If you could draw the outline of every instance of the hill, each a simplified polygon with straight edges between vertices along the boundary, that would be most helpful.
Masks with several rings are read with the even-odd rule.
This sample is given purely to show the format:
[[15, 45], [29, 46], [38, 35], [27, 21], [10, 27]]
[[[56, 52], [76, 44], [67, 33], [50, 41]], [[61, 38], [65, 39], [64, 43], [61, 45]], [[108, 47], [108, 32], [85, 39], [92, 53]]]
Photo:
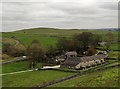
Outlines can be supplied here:
[[[29, 29], [25, 29], [17, 31], [9, 32], [3, 32], [2, 36], [3, 38], [5, 37], [9, 38], [13, 37], [13, 36], [17, 39], [23, 44], [26, 46], [28, 46], [32, 41], [33, 40], [37, 39], [38, 40], [39, 40], [42, 46], [46, 48], [51, 45], [52, 45], [54, 46], [59, 38], [62, 37], [70, 37], [75, 34], [78, 34], [84, 32], [92, 32], [93, 34], [97, 34], [102, 35], [103, 38], [104, 36], [107, 32], [110, 32], [107, 30], [95, 30], [79, 29], [65, 29], [49, 28], [31, 28]], [[113, 33], [116, 39], [117, 39], [118, 35], [118, 32], [116, 31], [109, 31]]]

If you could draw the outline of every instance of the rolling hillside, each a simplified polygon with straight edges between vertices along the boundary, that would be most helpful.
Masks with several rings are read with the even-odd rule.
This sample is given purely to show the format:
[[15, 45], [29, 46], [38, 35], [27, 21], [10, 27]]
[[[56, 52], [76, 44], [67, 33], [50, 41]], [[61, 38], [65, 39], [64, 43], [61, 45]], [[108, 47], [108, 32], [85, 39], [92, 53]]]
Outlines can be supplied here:
[[[32, 41], [32, 40], [36, 39], [40, 41], [41, 45], [46, 48], [50, 46], [51, 45], [53, 45], [54, 46], [59, 38], [62, 37], [70, 37], [75, 34], [78, 34], [84, 32], [92, 32], [94, 34], [98, 34], [102, 35], [103, 38], [105, 33], [106, 35], [106, 33], [110, 31], [106, 30], [87, 30], [83, 29], [85, 30], [71, 29], [67, 30], [69, 29], [62, 29], [46, 28], [33, 28], [31, 29], [27, 29], [11, 32], [4, 32], [2, 36], [3, 38], [5, 37], [10, 38], [14, 36], [14, 37], [20, 41], [20, 42], [26, 46], [28, 46]], [[114, 35], [117, 40], [118, 34], [118, 32], [116, 31], [111, 31]]]

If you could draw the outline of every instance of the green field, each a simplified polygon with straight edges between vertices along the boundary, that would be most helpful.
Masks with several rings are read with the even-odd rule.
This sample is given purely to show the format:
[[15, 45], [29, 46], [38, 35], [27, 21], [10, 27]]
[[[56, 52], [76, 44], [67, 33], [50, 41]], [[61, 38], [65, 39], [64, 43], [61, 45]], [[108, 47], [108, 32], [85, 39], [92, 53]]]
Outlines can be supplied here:
[[118, 43], [114, 44], [116, 43], [110, 45], [110, 50], [119, 50], [119, 48], [120, 44], [116, 44]]
[[[3, 86], [6, 87], [28, 87], [30, 84], [31, 88], [33, 86], [35, 86], [43, 82], [49, 81], [52, 80], [66, 76], [73, 74], [74, 73], [64, 72], [59, 71], [47, 70], [38, 70], [40, 71], [35, 71], [31, 72], [23, 73], [18, 74], [6, 75], [3, 76]], [[3, 70], [4, 72], [2, 73], [17, 72], [15, 71], [25, 70], [27, 68], [26, 65], [28, 63], [24, 62], [17, 62], [15, 63], [14, 63], [3, 65]], [[108, 64], [99, 65], [94, 67], [88, 68], [84, 70], [79, 70], [82, 71], [80, 72], [85, 71], [92, 68], [101, 68], [111, 66], [118, 64], [118, 61], [116, 60], [107, 60], [107, 62]], [[97, 76], [97, 73], [96, 74]], [[22, 81], [23, 80], [25, 81]]]
[[[53, 87], [118, 87], [119, 86], [118, 81], [119, 76], [118, 73], [118, 68], [113, 68], [109, 69], [102, 71], [92, 73], [77, 77], [73, 79], [67, 80], [63, 82], [50, 86]], [[119, 69], [120, 71], [120, 68]]]
[[2, 86], [5, 87], [33, 87], [38, 85], [44, 82], [45, 82], [59, 78], [60, 78], [71, 75], [72, 74], [74, 73], [63, 72], [51, 70], [40, 70], [38, 71], [29, 72], [16, 74], [2, 76]]
[[107, 57], [114, 58], [118, 58], [118, 56], [120, 52], [116, 51], [113, 51], [108, 53], [109, 56]]
[[29, 69], [28, 68], [28, 63], [25, 61], [20, 61], [22, 62], [18, 62], [6, 64], [2, 65], [2, 71], [3, 75], [5, 73], [15, 72], [25, 70]]
[[[26, 61], [19, 61], [21, 62], [16, 62], [2, 65], [2, 72], [3, 74], [6, 73], [16, 72], [21, 71], [28, 70], [29, 69], [28, 62]], [[41, 63], [38, 63], [36, 67], [37, 68], [41, 68]]]
[[[4, 37], [11, 38], [13, 36], [15, 36], [20, 42], [26, 46], [28, 46], [32, 41], [33, 40], [37, 39], [38, 40], [39, 40], [42, 46], [46, 48], [50, 46], [50, 45], [54, 45], [53, 46], [57, 43], [57, 40], [61, 37], [70, 37], [75, 34], [78, 34], [84, 32], [92, 32], [94, 34], [98, 34], [102, 35], [103, 38], [104, 36], [107, 32], [108, 32], [110, 31], [100, 30], [102, 31], [98, 30], [74, 30], [76, 29], [72, 30], [59, 29], [45, 28], [34, 28], [32, 29], [27, 30], [23, 30], [12, 32], [3, 33], [2, 37], [3, 36]], [[116, 31], [111, 31], [114, 35], [117, 40], [118, 34], [118, 32]]]

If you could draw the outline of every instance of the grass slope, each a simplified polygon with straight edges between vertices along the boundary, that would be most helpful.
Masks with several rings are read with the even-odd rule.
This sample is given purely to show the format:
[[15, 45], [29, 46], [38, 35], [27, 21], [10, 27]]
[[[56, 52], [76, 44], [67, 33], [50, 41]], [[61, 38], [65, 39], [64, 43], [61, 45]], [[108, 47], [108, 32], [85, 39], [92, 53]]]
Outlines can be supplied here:
[[[32, 40], [36, 39], [40, 41], [41, 45], [46, 48], [51, 45], [52, 45], [54, 46], [59, 38], [64, 36], [65, 37], [70, 37], [75, 34], [78, 34], [84, 32], [91, 32], [95, 34], [99, 34], [103, 36], [101, 37], [104, 37], [104, 33], [105, 34], [110, 31], [103, 30], [105, 31], [101, 30], [103, 31], [97, 30], [74, 30], [76, 29], [72, 30], [59, 29], [47, 28], [34, 28], [32, 29], [28, 29], [12, 32], [3, 33], [3, 35], [1, 36], [6, 37], [8, 37], [9, 38], [13, 36], [15, 36], [19, 41], [20, 39], [20, 42], [27, 46], [28, 45], [30, 44]], [[118, 33], [117, 31], [116, 31], [111, 31], [114, 35], [117, 39]]]
[[[16, 62], [2, 65], [2, 72], [3, 74], [6, 73], [16, 72], [21, 71], [28, 70], [29, 68], [28, 64], [30, 64], [26, 61], [19, 61], [21, 62]], [[41, 68], [42, 66], [41, 62], [40, 64], [39, 62], [36, 66], [36, 68]]]
[[28, 68], [28, 63], [25, 61], [20, 61], [22, 62], [18, 62], [6, 64], [2, 65], [2, 73], [7, 73], [21, 71], [29, 69]]
[[[118, 81], [118, 76], [119, 78], [118, 72], [118, 68], [112, 68], [102, 71], [92, 73], [77, 77], [73, 79], [68, 80], [61, 83], [56, 84], [51, 87], [118, 87], [119, 86]], [[120, 68], [119, 69], [120, 71]]]
[[61, 78], [72, 74], [74, 73], [69, 73], [57, 71], [49, 70], [41, 70], [37, 71], [29, 72], [17, 74], [9, 75], [2, 76], [2, 80], [3, 78], [2, 82], [2, 86], [5, 87], [31, 87], [36, 86], [44, 82], [46, 82], [54, 79]]

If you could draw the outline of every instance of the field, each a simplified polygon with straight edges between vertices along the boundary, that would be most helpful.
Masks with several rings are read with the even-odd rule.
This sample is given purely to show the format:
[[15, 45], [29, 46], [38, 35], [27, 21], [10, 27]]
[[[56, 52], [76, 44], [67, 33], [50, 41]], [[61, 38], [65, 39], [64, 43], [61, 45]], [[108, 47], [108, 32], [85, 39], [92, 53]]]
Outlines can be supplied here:
[[40, 71], [36, 71], [23, 73], [10, 75], [6, 75], [1, 78], [3, 79], [2, 82], [3, 87], [31, 87], [36, 86], [44, 82], [46, 82], [54, 79], [61, 78], [72, 74], [74, 73], [69, 73], [57, 71], [51, 70], [38, 70]]
[[[67, 80], [61, 83], [56, 84], [51, 86], [52, 87], [118, 87], [119, 86], [118, 81], [119, 76], [118, 73], [118, 68], [110, 68], [112, 69], [108, 69], [103, 71], [96, 72], [89, 74], [84, 75], [79, 77], [77, 77], [73, 79]], [[119, 69], [120, 71], [120, 68]]]
[[114, 52], [109, 52], [108, 54], [110, 58], [118, 58], [119, 56], [119, 54], [120, 52], [116, 51], [112, 51]]
[[[92, 33], [101, 35], [104, 39], [104, 35], [110, 31], [96, 30], [78, 30], [74, 29], [68, 30], [60, 29], [62, 30], [57, 29], [47, 28], [32, 28], [34, 29], [16, 31], [14, 32], [9, 32], [3, 33], [2, 37], [4, 38], [3, 43], [5, 43], [7, 42], [13, 45], [17, 44], [16, 43], [15, 39], [19, 41], [19, 42], [27, 47], [33, 40], [39, 40], [39, 43], [40, 41], [42, 47], [46, 49], [50, 46], [52, 45], [55, 46], [59, 38], [64, 37], [71, 38], [72, 35], [77, 34], [84, 32], [92, 32]], [[2, 83], [3, 87], [31, 87], [36, 86], [44, 82], [45, 82], [59, 78], [60, 78], [71, 75], [72, 73], [58, 71], [52, 70], [38, 70], [40, 71], [35, 71], [22, 73], [16, 74], [12, 74], [1, 76], [3, 77], [3, 81]], [[84, 87], [88, 87], [92, 86], [96, 87], [103, 86], [118, 86], [117, 79], [118, 81], [118, 69], [116, 68], [112, 68], [107, 70], [84, 75], [76, 78], [53, 85], [53, 87], [78, 87], [76, 86]], [[2, 68], [2, 70], [3, 74], [8, 73], [20, 71], [26, 70], [30, 69], [28, 67], [28, 62], [24, 61], [22, 61], [20, 62], [12, 63], [3, 65]], [[118, 61], [114, 60], [107, 60], [108, 64], [109, 65], [103, 65], [95, 66], [92, 68], [101, 68], [109, 66], [118, 64]], [[109, 57], [117, 58], [118, 51], [114, 51], [109, 53]], [[111, 50], [118, 50], [118, 44], [112, 44], [110, 47]], [[116, 31], [111, 31], [114, 35], [114, 36], [117, 41], [118, 36], [118, 32]], [[41, 68], [41, 64], [40, 62], [37, 66], [37, 68]], [[84, 71], [90, 69], [89, 67], [88, 69], [82, 70], [80, 71]], [[0, 41], [0, 48], [1, 46], [2, 45]], [[12, 37], [16, 37], [15, 38], [14, 40]]]
[[6, 64], [2, 65], [2, 73], [6, 73], [15, 72], [25, 70], [29, 69], [28, 68], [28, 63], [25, 61], [20, 61], [22, 62], [18, 62]]
[[[47, 81], [53, 80], [59, 78], [61, 78], [72, 74], [74, 73], [66, 72], [57, 71], [49, 70], [38, 70], [40, 71], [36, 71], [23, 73], [18, 74], [6, 75], [3, 76], [3, 86], [6, 87], [29, 87], [27, 86], [31, 87], [30, 86], [32, 87]], [[23, 62], [12, 63], [10, 64], [3, 65], [3, 73], [15, 72], [17, 71], [24, 70], [28, 67], [26, 67], [26, 62], [23, 61]], [[110, 66], [118, 64], [118, 61], [116, 60], [107, 60], [107, 62], [108, 64], [99, 65], [95, 67], [93, 67], [94, 68], [101, 68]], [[90, 68], [88, 68], [84, 70], [80, 70], [80, 71], [84, 71], [92, 68], [92, 67]], [[87, 80], [86, 82], [88, 82]], [[97, 76], [97, 73], [96, 74]], [[23, 80], [25, 81], [22, 81]], [[74, 80], [73, 81], [74, 83]]]
[[[19, 62], [11, 63], [2, 65], [2, 72], [3, 74], [6, 73], [16, 72], [21, 71], [28, 70], [29, 69], [28, 64], [28, 62], [26, 61], [21, 61]], [[36, 67], [37, 68], [41, 68], [41, 63], [38, 63]]]
[[[2, 37], [3, 35], [3, 39], [4, 37], [9, 38], [13, 37], [13, 36], [17, 38], [20, 42], [26, 46], [28, 46], [32, 41], [33, 40], [37, 39], [38, 40], [39, 40], [42, 46], [46, 48], [50, 46], [51, 45], [55, 46], [55, 43], [56, 45], [58, 39], [61, 37], [70, 37], [75, 34], [78, 34], [84, 32], [92, 32], [93, 34], [97, 34], [102, 35], [103, 38], [104, 36], [107, 32], [108, 32], [110, 31], [101, 30], [102, 31], [98, 30], [99, 31], [95, 30], [74, 30], [76, 29], [72, 30], [73, 29], [69, 30], [60, 29], [44, 28], [32, 28], [34, 29], [24, 30], [23, 30], [12, 32], [3, 33]], [[118, 37], [118, 32], [116, 31], [111, 31], [114, 35], [115, 37], [116, 40]]]

